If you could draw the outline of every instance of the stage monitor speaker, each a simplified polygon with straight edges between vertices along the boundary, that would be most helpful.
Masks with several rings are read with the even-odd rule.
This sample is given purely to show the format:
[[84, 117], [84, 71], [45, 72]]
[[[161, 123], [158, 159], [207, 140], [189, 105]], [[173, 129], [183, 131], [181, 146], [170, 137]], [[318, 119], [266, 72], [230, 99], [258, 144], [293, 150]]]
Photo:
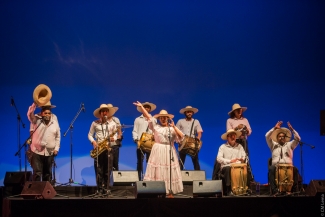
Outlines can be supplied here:
[[135, 183], [135, 198], [164, 198], [166, 195], [166, 191], [165, 182], [163, 181], [139, 181]]
[[139, 171], [113, 171], [111, 175], [110, 185], [113, 186], [130, 186], [136, 182], [139, 181], [138, 172]]
[[27, 181], [31, 181], [32, 176], [32, 172], [30, 171], [26, 171], [26, 181], [25, 178], [25, 172], [6, 172], [3, 184], [5, 185], [3, 186], [16, 186], [21, 185], [19, 186], [24, 186], [25, 182]]
[[193, 185], [193, 181], [196, 180], [206, 180], [206, 176], [205, 171], [201, 170], [191, 170], [193, 171], [187, 170], [183, 170], [181, 171], [183, 184], [188, 185]]
[[193, 197], [222, 197], [223, 195], [222, 184], [222, 180], [203, 180], [201, 181], [193, 181]]
[[56, 196], [56, 192], [50, 183], [51, 182], [45, 181], [35, 181], [31, 182], [30, 181], [26, 182], [24, 187], [20, 195], [22, 197], [25, 199], [51, 199]]
[[325, 110], [320, 110], [320, 134], [321, 136], [325, 136]]
[[315, 196], [321, 193], [325, 193], [325, 180], [311, 180], [305, 191], [306, 195], [311, 196]]

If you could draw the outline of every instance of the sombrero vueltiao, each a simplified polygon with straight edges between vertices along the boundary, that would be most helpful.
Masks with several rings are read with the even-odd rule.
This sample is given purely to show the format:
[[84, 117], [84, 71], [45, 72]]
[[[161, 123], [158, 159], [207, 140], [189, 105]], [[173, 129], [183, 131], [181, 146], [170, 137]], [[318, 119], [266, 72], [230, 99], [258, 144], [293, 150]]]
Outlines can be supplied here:
[[238, 103], [234, 103], [236, 104], [233, 104], [232, 109], [229, 113], [228, 111], [228, 115], [230, 115], [234, 110], [239, 109], [241, 108], [243, 112], [247, 110], [247, 107], [241, 107]]
[[108, 109], [109, 111], [107, 115], [109, 117], [113, 116], [113, 115], [116, 111], [114, 108], [106, 106], [108, 105], [106, 104], [101, 104], [99, 108], [96, 109], [93, 113], [96, 118], [101, 118], [100, 114], [100, 110], [103, 109]]
[[[152, 103], [148, 102], [144, 102], [146, 103], [142, 103], [142, 107], [143, 106], [147, 105], [151, 107], [150, 113], [151, 112], [156, 109], [156, 105]], [[137, 110], [142, 113], [142, 111], [138, 105]]]
[[235, 131], [234, 129], [229, 129], [227, 132], [221, 135], [221, 139], [223, 140], [227, 140], [227, 138], [228, 134], [232, 133], [236, 133], [238, 139], [238, 137], [243, 133], [239, 131]]
[[188, 111], [192, 111], [194, 114], [198, 112], [198, 109], [196, 108], [191, 107], [193, 106], [187, 106], [179, 111], [181, 112], [179, 113], [184, 114], [184, 112]]
[[115, 107], [111, 104], [107, 104], [107, 106], [111, 109], [115, 109], [115, 112], [120, 108], [116, 107]]
[[284, 133], [286, 137], [285, 136], [285, 141], [288, 142], [289, 142], [292, 136], [292, 134], [290, 130], [284, 127], [277, 129], [272, 132], [271, 139], [276, 142], [278, 142], [277, 135], [280, 133]]
[[163, 116], [167, 117], [171, 119], [175, 116], [171, 114], [167, 114], [169, 113], [165, 110], [161, 110], [159, 113], [159, 114], [154, 115], [153, 117], [157, 119], [158, 118]]

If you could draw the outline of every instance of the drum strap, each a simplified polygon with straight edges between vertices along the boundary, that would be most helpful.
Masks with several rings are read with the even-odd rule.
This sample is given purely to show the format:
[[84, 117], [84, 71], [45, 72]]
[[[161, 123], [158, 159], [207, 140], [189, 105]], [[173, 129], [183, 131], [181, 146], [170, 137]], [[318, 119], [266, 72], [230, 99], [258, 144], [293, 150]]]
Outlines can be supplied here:
[[[190, 136], [191, 137], [194, 124], [195, 120], [194, 118], [191, 128], [189, 137]], [[195, 136], [195, 135], [194, 134], [194, 136]]]

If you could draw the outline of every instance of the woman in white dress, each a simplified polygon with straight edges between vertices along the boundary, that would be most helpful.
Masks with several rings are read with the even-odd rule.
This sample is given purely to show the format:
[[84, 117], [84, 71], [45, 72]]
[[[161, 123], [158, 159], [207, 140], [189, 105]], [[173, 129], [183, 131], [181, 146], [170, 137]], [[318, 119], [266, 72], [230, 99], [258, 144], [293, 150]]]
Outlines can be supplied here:
[[[149, 122], [149, 128], [153, 131], [155, 142], [152, 148], [150, 157], [149, 158], [144, 178], [143, 181], [164, 181], [166, 188], [166, 194], [171, 197], [171, 193], [176, 194], [183, 191], [183, 186], [181, 173], [174, 143], [175, 141], [179, 143], [184, 138], [184, 134], [176, 127], [172, 119], [175, 115], [170, 114], [165, 110], [161, 110], [159, 114], [157, 114], [152, 117], [143, 107], [141, 103], [137, 101], [134, 105], [140, 107], [144, 116]], [[172, 160], [170, 166], [170, 148], [172, 151]], [[155, 118], [159, 120], [160, 124], [157, 124], [154, 119]], [[171, 169], [171, 188], [170, 185], [170, 167]]]

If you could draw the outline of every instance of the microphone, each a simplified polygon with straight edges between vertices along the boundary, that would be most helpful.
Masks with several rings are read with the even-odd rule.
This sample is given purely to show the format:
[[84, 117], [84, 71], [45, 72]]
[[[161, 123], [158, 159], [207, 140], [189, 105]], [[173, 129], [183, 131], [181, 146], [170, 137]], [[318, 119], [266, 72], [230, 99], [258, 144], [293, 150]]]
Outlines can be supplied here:
[[172, 121], [169, 117], [167, 120], [169, 127]]
[[85, 111], [84, 103], [81, 103], [81, 108], [84, 113]]
[[14, 104], [14, 100], [12, 96], [11, 97], [11, 106], [15, 105]]
[[42, 120], [49, 121], [50, 119], [50, 117], [48, 116], [42, 116]]

